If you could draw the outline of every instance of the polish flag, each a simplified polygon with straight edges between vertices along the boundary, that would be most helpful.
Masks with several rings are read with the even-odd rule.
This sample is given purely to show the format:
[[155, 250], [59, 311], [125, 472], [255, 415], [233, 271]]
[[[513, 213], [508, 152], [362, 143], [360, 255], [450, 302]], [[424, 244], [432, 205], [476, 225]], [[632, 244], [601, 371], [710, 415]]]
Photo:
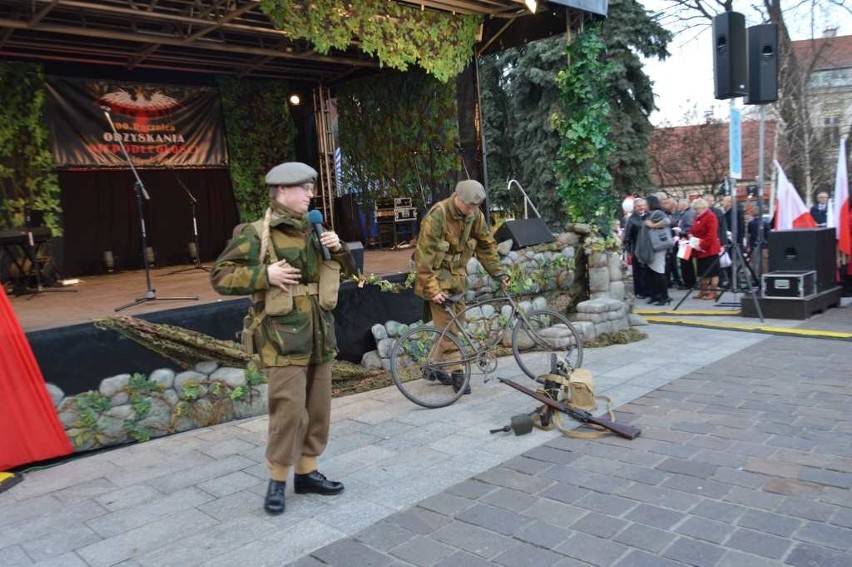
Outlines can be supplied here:
[[841, 139], [840, 142], [836, 173], [834, 196], [834, 207], [828, 211], [828, 226], [835, 226], [838, 243], [838, 250], [848, 255], [852, 255], [852, 219], [850, 219], [850, 209], [849, 188], [846, 159], [845, 139]]
[[816, 223], [795, 188], [789, 181], [778, 161], [774, 159], [774, 164], [777, 170], [778, 175], [776, 195], [777, 193], [777, 200], [775, 226], [775, 230], [782, 230], [816, 228]]

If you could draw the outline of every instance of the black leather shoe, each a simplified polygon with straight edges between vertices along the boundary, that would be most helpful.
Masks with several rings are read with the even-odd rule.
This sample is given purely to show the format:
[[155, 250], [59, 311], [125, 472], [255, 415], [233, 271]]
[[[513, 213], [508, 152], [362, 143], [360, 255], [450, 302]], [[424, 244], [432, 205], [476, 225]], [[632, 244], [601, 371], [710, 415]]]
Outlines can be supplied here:
[[294, 491], [299, 494], [303, 494], [310, 493], [326, 495], [334, 495], [344, 491], [344, 486], [341, 482], [331, 481], [326, 478], [323, 474], [316, 470], [307, 474], [294, 474]]
[[444, 385], [449, 385], [452, 383], [452, 379], [449, 373], [439, 370], [433, 370], [428, 371], [427, 375], [427, 379], [434, 382], [436, 381]]
[[[457, 371], [452, 373], [452, 384], [454, 392], [458, 392], [464, 382], [464, 372]], [[465, 395], [471, 394], [471, 388], [469, 382], [462, 394]]]
[[270, 480], [264, 504], [264, 508], [266, 512], [272, 515], [279, 515], [285, 511], [285, 496], [286, 482]]

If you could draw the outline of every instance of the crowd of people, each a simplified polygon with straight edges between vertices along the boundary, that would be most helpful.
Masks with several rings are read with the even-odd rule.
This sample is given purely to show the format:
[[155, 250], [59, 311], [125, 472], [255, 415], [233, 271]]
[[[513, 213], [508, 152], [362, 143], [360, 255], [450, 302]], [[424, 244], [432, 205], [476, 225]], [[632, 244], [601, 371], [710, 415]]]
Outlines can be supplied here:
[[[706, 193], [692, 200], [674, 198], [663, 191], [646, 197], [626, 198], [623, 204], [624, 216], [621, 222], [623, 248], [632, 271], [634, 294], [637, 299], [647, 299], [649, 304], [661, 306], [671, 302], [668, 292], [670, 288], [685, 290], [696, 289], [695, 299], [715, 300], [723, 290], [731, 287], [733, 280], [729, 260], [735, 233], [746, 259], [754, 266], [762, 257], [768, 242], [769, 223], [749, 209], [738, 206], [734, 212], [732, 196], [725, 196], [717, 203], [714, 193]], [[737, 230], [732, 230], [735, 218]], [[728, 259], [722, 257], [728, 252]]]

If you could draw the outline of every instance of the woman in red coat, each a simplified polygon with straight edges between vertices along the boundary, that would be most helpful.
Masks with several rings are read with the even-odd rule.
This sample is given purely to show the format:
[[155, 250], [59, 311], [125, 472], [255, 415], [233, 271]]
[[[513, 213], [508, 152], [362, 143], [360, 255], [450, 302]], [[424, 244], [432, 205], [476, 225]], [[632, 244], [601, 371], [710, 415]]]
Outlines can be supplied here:
[[702, 198], [693, 200], [691, 205], [696, 215], [689, 235], [699, 240], [696, 247], [693, 239], [693, 255], [697, 260], [697, 273], [701, 276], [699, 293], [694, 298], [713, 300], [717, 298], [716, 291], [719, 280], [719, 264], [717, 260], [721, 250], [721, 245], [718, 235], [718, 221], [716, 216], [709, 208], [708, 202]]

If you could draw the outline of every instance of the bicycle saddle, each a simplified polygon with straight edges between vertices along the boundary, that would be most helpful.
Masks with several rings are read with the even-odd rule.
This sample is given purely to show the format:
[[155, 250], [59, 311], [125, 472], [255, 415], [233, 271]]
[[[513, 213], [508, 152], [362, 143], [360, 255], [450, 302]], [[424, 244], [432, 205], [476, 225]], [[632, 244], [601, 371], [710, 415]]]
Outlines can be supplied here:
[[456, 303], [464, 300], [466, 294], [462, 293], [461, 293], [453, 295], [447, 296], [445, 302], [450, 303]]

